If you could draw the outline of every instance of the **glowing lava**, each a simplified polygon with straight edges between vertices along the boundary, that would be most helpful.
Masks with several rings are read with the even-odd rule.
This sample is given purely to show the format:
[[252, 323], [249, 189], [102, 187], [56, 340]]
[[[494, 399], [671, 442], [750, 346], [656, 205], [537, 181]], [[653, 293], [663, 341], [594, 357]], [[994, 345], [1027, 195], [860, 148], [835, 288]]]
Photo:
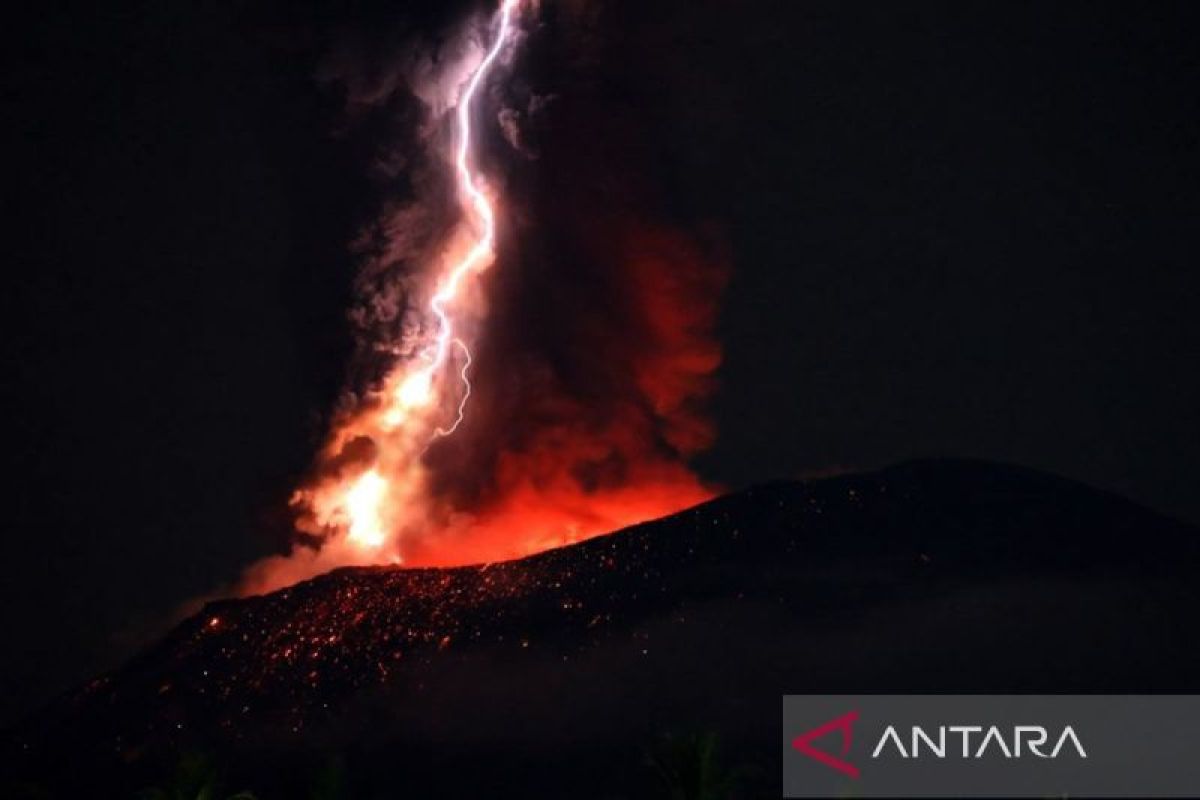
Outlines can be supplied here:
[[[415, 358], [395, 365], [375, 403], [341, 424], [324, 456], [335, 461], [350, 441], [371, 441], [375, 450], [374, 461], [350, 478], [340, 474], [297, 492], [291, 503], [309, 510], [316, 523], [315, 533], [340, 532], [350, 544], [369, 552], [395, 543], [393, 533], [411, 510], [404, 505], [417, 494], [422, 476], [419, 461], [432, 439], [452, 434], [463, 420], [471, 390], [469, 371], [472, 360], [468, 344], [456, 331], [457, 304], [470, 277], [492, 265], [495, 255], [495, 200], [486, 193], [473, 169], [472, 116], [477, 95], [506, 45], [513, 39], [513, 16], [520, 0], [504, 0], [496, 15], [494, 39], [463, 88], [456, 103], [456, 143], [453, 166], [459, 196], [470, 232], [470, 241], [461, 255], [446, 257], [447, 266], [437, 279], [427, 305], [435, 330]], [[455, 349], [461, 352], [462, 366], [450, 376], [447, 370]], [[399, 561], [401, 555], [396, 548], [389, 560]], [[454, 416], [446, 423], [450, 408]]]

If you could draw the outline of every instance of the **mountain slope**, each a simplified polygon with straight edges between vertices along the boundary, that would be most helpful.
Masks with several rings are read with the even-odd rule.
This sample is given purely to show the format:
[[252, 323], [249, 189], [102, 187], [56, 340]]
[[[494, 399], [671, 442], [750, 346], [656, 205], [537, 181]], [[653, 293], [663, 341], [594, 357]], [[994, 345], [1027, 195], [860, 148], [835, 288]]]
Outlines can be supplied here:
[[387, 797], [391, 788], [439, 793], [636, 794], [641, 751], [667, 730], [718, 731], [732, 760], [759, 766], [757, 781], [774, 793], [780, 694], [824, 690], [1149, 690], [1199, 688], [1200, 658], [1193, 634], [1200, 598], [1194, 579], [1200, 560], [1199, 532], [1107, 494], [1043, 474], [979, 462], [925, 460], [869, 474], [760, 486], [723, 497], [668, 518], [514, 562], [456, 569], [343, 569], [267, 596], [213, 603], [126, 667], [83, 688], [13, 733], [18, 770], [40, 775], [64, 753], [89, 766], [86, 776], [133, 787], [181, 750], [214, 752], [251, 786], [294, 797], [305, 764], [332, 752], [349, 761], [357, 786]]

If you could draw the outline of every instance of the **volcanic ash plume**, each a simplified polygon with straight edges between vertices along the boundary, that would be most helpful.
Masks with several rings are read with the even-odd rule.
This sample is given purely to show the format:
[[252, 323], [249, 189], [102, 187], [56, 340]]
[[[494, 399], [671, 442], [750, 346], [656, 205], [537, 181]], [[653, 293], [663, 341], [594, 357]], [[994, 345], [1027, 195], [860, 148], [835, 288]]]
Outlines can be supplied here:
[[243, 580], [244, 591], [264, 591], [346, 564], [449, 565], [511, 558], [579, 540], [677, 510], [712, 494], [686, 466], [686, 458], [709, 445], [713, 433], [701, 409], [720, 355], [710, 336], [725, 270], [692, 239], [637, 215], [590, 212], [586, 203], [545, 212], [529, 192], [503, 196], [540, 159], [521, 129], [522, 122], [554, 106], [545, 95], [508, 89], [532, 10], [505, 0], [490, 19], [473, 21], [433, 52], [412, 48], [403, 68], [371, 72], [352, 62], [335, 66], [352, 115], [386, 107], [417, 108], [406, 118], [416, 138], [377, 159], [375, 170], [395, 183], [396, 193], [354, 245], [363, 258], [351, 317], [359, 340], [351, 386], [308, 480], [292, 496], [299, 535], [291, 553], [256, 564]]

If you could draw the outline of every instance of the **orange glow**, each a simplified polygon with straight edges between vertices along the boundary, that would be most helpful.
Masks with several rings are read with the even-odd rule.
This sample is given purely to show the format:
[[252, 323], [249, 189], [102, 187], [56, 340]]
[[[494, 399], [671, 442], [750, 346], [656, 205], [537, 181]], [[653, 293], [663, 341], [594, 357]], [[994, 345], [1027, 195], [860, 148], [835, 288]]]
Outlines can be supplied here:
[[386, 537], [381, 516], [380, 508], [387, 490], [387, 482], [376, 470], [372, 469], [363, 473], [345, 494], [345, 505], [349, 520], [347, 536], [350, 541], [368, 548], [379, 548], [384, 542]]
[[[437, 327], [414, 360], [398, 363], [384, 381], [384, 390], [367, 407], [335, 429], [325, 455], [336, 459], [348, 442], [365, 439], [375, 444], [375, 461], [358, 464], [359, 474], [348, 479], [342, 473], [298, 491], [291, 502], [311, 515], [313, 533], [338, 536], [363, 551], [362, 557], [370, 561], [376, 552], [388, 549], [393, 562], [402, 558], [396, 542], [399, 507], [405, 499], [421, 493], [422, 471], [420, 459], [432, 439], [452, 434], [463, 418], [470, 393], [469, 370], [472, 361], [469, 346], [456, 332], [462, 292], [468, 280], [494, 262], [495, 228], [494, 198], [487, 196], [473, 167], [471, 124], [475, 98], [504, 47], [510, 42], [518, 0], [504, 0], [497, 14], [495, 38], [462, 89], [456, 107], [456, 144], [453, 162], [460, 200], [471, 239], [464, 252], [454, 256], [452, 242], [444, 260], [450, 266], [434, 279], [428, 309]], [[462, 365], [457, 371], [447, 371], [454, 345], [462, 352]]]
[[613, 487], [591, 493], [581, 492], [567, 476], [548, 485], [539, 485], [526, 479], [511, 487], [499, 504], [466, 521], [459, 528], [451, 524], [431, 536], [414, 540], [405, 563], [415, 566], [447, 566], [504, 561], [571, 544], [650, 520], [710, 499], [714, 493], [681, 468], [675, 473], [643, 476], [646, 482]]
[[[595, 366], [600, 391], [583, 390], [544, 367], [487, 347], [482, 311], [487, 305], [478, 276], [495, 262], [497, 219], [505, 210], [500, 196], [477, 171], [471, 124], [489, 113], [479, 107], [485, 84], [506, 48], [517, 44], [514, 20], [521, 0], [504, 0], [492, 22], [490, 43], [464, 77], [453, 110], [453, 148], [444, 158], [455, 181], [462, 218], [414, 288], [422, 312], [407, 320], [418, 333], [414, 346], [393, 364], [380, 382], [336, 418], [310, 478], [290, 499], [303, 537], [291, 553], [253, 565], [243, 579], [242, 592], [266, 592], [344, 565], [402, 563], [412, 566], [447, 566], [505, 560], [572, 543], [678, 511], [715, 494], [686, 467], [686, 458], [710, 445], [714, 432], [697, 404], [707, 398], [721, 354], [711, 335], [726, 270], [686, 236], [625, 217], [579, 214], [581, 229], [566, 232], [581, 241], [619, 291], [598, 319], [568, 320], [589, 332], [578, 360], [583, 367]], [[603, 324], [612, 317], [622, 320], [620, 331]]]

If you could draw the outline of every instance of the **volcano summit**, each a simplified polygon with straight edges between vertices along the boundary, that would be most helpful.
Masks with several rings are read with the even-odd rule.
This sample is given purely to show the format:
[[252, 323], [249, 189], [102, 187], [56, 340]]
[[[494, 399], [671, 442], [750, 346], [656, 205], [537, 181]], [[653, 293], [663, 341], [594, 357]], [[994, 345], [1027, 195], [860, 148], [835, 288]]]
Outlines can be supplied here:
[[321, 759], [335, 758], [356, 792], [435, 792], [442, 796], [498, 794], [606, 796], [638, 794], [644, 771], [642, 754], [667, 732], [713, 732], [751, 785], [773, 786], [780, 695], [791, 691], [874, 690], [1156, 690], [1194, 688], [1200, 660], [1193, 633], [1200, 600], [1193, 577], [1200, 560], [1198, 532], [1113, 496], [1040, 473], [979, 462], [925, 461], [860, 475], [763, 485], [716, 499], [673, 516], [514, 562], [446, 569], [346, 568], [265, 596], [213, 602], [127, 666], [76, 691], [11, 733], [10, 758], [18, 772], [40, 781], [65, 753], [87, 768], [54, 778], [53, 785], [105, 777], [131, 789], [154, 782], [180, 753], [208, 752], [234, 780], [268, 796], [300, 796]]

